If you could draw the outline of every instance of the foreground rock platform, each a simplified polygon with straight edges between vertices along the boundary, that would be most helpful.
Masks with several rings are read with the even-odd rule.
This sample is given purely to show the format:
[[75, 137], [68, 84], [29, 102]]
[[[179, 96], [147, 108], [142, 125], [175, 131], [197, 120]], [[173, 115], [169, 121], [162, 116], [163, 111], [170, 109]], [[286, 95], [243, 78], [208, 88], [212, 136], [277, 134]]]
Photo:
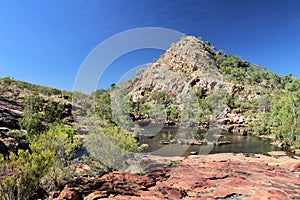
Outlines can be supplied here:
[[[170, 166], [159, 168], [149, 172], [142, 176], [120, 171], [105, 175], [99, 178], [79, 178], [72, 183], [65, 186], [64, 190], [60, 193], [57, 200], [68, 199], [82, 199], [86, 200], [107, 199], [147, 199], [151, 200], [158, 199], [187, 199], [191, 200], [196, 199], [234, 199], [249, 200], [272, 199], [284, 200], [287, 199], [300, 199], [300, 159], [285, 156], [277, 158], [258, 154], [253, 155], [239, 154], [211, 154], [213, 155], [191, 156], [187, 158], [178, 158], [169, 160]], [[155, 159], [158, 163], [162, 161], [165, 163], [161, 166], [167, 166], [168, 158], [164, 159]], [[144, 162], [148, 165], [154, 162]]]

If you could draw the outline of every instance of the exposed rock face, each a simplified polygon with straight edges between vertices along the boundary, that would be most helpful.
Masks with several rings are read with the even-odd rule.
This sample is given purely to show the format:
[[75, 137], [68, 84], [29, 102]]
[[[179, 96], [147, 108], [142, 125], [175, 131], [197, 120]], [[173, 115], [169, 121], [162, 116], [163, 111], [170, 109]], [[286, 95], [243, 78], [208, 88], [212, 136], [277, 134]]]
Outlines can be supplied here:
[[[23, 108], [21, 103], [14, 101], [10, 101], [6, 99], [2, 98], [0, 98], [0, 127], [6, 127], [8, 130], [11, 129], [17, 129], [21, 128], [19, 126], [18, 119], [22, 118], [23, 116]], [[2, 132], [4, 132], [4, 129], [2, 128]]]
[[220, 83], [221, 77], [218, 71], [218, 68], [213, 57], [215, 53], [201, 41], [192, 36], [189, 36], [176, 43], [170, 48], [155, 62], [148, 67], [145, 72], [133, 79], [133, 80], [130, 86], [130, 91], [134, 94], [139, 94], [143, 91], [165, 91], [169, 92], [171, 96], [175, 96], [188, 93], [193, 87], [200, 87], [204, 90], [212, 89], [216, 87], [222, 87], [222, 84]]
[[172, 168], [161, 168], [147, 173], [143, 176], [121, 172], [117, 172], [105, 175], [99, 178], [79, 178], [71, 184], [66, 186], [57, 199], [84, 199], [88, 200], [95, 199], [197, 199], [242, 199], [246, 200], [259, 199], [300, 199], [300, 187], [299, 183], [300, 177], [300, 160], [287, 157], [276, 158], [260, 155], [249, 156], [240, 154], [236, 155], [232, 154], [214, 154], [205, 156], [195, 156], [184, 159], [180, 158]]
[[4, 134], [10, 130], [16, 129], [20, 129], [19, 123], [19, 119], [23, 117], [23, 107], [21, 103], [19, 101], [15, 100], [9, 100], [6, 98], [4, 98], [3, 95], [0, 99], [0, 149], [0, 153], [4, 155], [6, 159], [7, 158], [9, 157], [9, 152], [11, 151], [16, 152], [18, 148], [16, 147], [18, 146], [20, 142], [13, 138], [9, 137], [8, 137]]
[[204, 71], [209, 69], [213, 69], [217, 70], [217, 66], [215, 64], [213, 57], [216, 54], [210, 48], [210, 47], [205, 44], [201, 41], [192, 36], [187, 36], [178, 42], [172, 45], [166, 52], [162, 57], [161, 60], [165, 61], [171, 69], [175, 71], [190, 72], [194, 72], [198, 70]]

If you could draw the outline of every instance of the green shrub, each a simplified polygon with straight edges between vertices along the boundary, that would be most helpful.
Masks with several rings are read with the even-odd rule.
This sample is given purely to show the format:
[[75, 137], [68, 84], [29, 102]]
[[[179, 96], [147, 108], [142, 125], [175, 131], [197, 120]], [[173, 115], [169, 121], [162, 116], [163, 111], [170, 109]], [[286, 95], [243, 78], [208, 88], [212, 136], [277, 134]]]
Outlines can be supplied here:
[[56, 127], [51, 129], [47, 133], [42, 134], [33, 141], [30, 146], [32, 153], [28, 151], [19, 150], [18, 156], [11, 154], [11, 161], [8, 163], [2, 160], [1, 165], [5, 166], [9, 165], [12, 169], [13, 173], [6, 176], [0, 183], [0, 196], [4, 199], [32, 199], [38, 196], [37, 191], [41, 188], [46, 189], [57, 189], [67, 182], [69, 172], [68, 169], [69, 163], [72, 158], [72, 155], [76, 146], [76, 142], [74, 142], [72, 136], [74, 131], [63, 127]]
[[17, 139], [25, 139], [26, 136], [25, 133], [20, 130], [11, 130], [7, 132], [6, 135]]
[[111, 171], [119, 169], [125, 169], [127, 166], [127, 159], [132, 158], [136, 152], [140, 152], [147, 145], [142, 145], [140, 146], [136, 140], [133, 135], [128, 134], [117, 127], [112, 125], [106, 127], [101, 129], [93, 128], [93, 131], [88, 134], [85, 139], [86, 140], [85, 144], [92, 159], [102, 164], [107, 171]]

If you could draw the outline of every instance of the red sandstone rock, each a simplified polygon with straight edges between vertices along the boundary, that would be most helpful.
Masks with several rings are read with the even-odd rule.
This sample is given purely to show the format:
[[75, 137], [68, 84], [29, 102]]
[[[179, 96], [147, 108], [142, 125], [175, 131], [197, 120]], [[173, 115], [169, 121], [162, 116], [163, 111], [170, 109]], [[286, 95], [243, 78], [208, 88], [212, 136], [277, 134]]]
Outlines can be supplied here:
[[300, 172], [300, 161], [299, 163], [293, 164], [292, 163], [291, 171], [296, 172]]
[[[147, 173], [143, 176], [136, 175], [123, 172], [117, 172], [105, 175], [99, 178], [79, 178], [71, 185], [66, 187], [61, 193], [58, 199], [83, 199], [90, 200], [99, 198], [104, 199], [147, 199], [151, 200], [162, 199], [188, 199], [186, 200], [201, 199], [206, 200], [218, 198], [237, 198], [245, 200], [266, 199], [300, 199], [299, 159], [293, 159], [286, 156], [277, 158], [260, 155], [247, 156], [240, 154], [214, 154], [205, 156], [193, 156], [185, 159], [183, 158], [172, 167], [159, 169]], [[80, 195], [78, 192], [80, 187]]]
[[96, 200], [101, 199], [109, 197], [108, 196], [106, 192], [107, 191], [96, 191], [92, 193], [90, 193], [86, 198], [85, 196], [84, 200]]
[[182, 199], [183, 195], [184, 197], [186, 193], [183, 189], [172, 187], [166, 184], [161, 182], [157, 182], [156, 186], [157, 190], [168, 198], [171, 199]]
[[67, 185], [66, 185], [63, 191], [62, 191], [57, 199], [58, 200], [77, 200], [81, 199], [79, 193], [76, 188], [72, 188]]
[[288, 194], [280, 190], [273, 189], [271, 190], [259, 190], [255, 191], [254, 195], [252, 197], [244, 198], [244, 200], [255, 200], [262, 199], [279, 200], [288, 200], [292, 198], [289, 198]]
[[147, 177], [149, 177], [155, 181], [155, 182], [164, 180], [170, 176], [169, 174], [166, 174], [171, 170], [167, 168], [163, 168], [161, 169], [160, 169], [153, 171], [147, 173], [146, 176]]

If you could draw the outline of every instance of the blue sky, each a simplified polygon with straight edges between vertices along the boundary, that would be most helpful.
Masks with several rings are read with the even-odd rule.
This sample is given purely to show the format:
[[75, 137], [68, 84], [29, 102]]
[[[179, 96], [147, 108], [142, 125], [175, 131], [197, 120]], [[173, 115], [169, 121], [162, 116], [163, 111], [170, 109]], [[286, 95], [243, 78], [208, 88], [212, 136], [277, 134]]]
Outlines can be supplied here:
[[[261, 65], [272, 71], [281, 74], [293, 73], [295, 77], [300, 77], [300, 38], [300, 1], [296, 0], [182, 0], [129, 0], [125, 1], [121, 0], [29, 0], [25, 1], [17, 0], [1, 0], [0, 15], [0, 77], [10, 76], [16, 79], [72, 91], [76, 75], [81, 64], [91, 51], [101, 42], [113, 35], [129, 29], [144, 27], [161, 27], [173, 29], [188, 35], [202, 36], [203, 40], [208, 40], [219, 49], [223, 49], [229, 54], [234, 54], [252, 63]], [[134, 52], [123, 56], [112, 64], [100, 83], [100, 87], [106, 87], [115, 82], [125, 73], [132, 68], [152, 61], [160, 55], [163, 51], [155, 50], [146, 50], [138, 52]]]

